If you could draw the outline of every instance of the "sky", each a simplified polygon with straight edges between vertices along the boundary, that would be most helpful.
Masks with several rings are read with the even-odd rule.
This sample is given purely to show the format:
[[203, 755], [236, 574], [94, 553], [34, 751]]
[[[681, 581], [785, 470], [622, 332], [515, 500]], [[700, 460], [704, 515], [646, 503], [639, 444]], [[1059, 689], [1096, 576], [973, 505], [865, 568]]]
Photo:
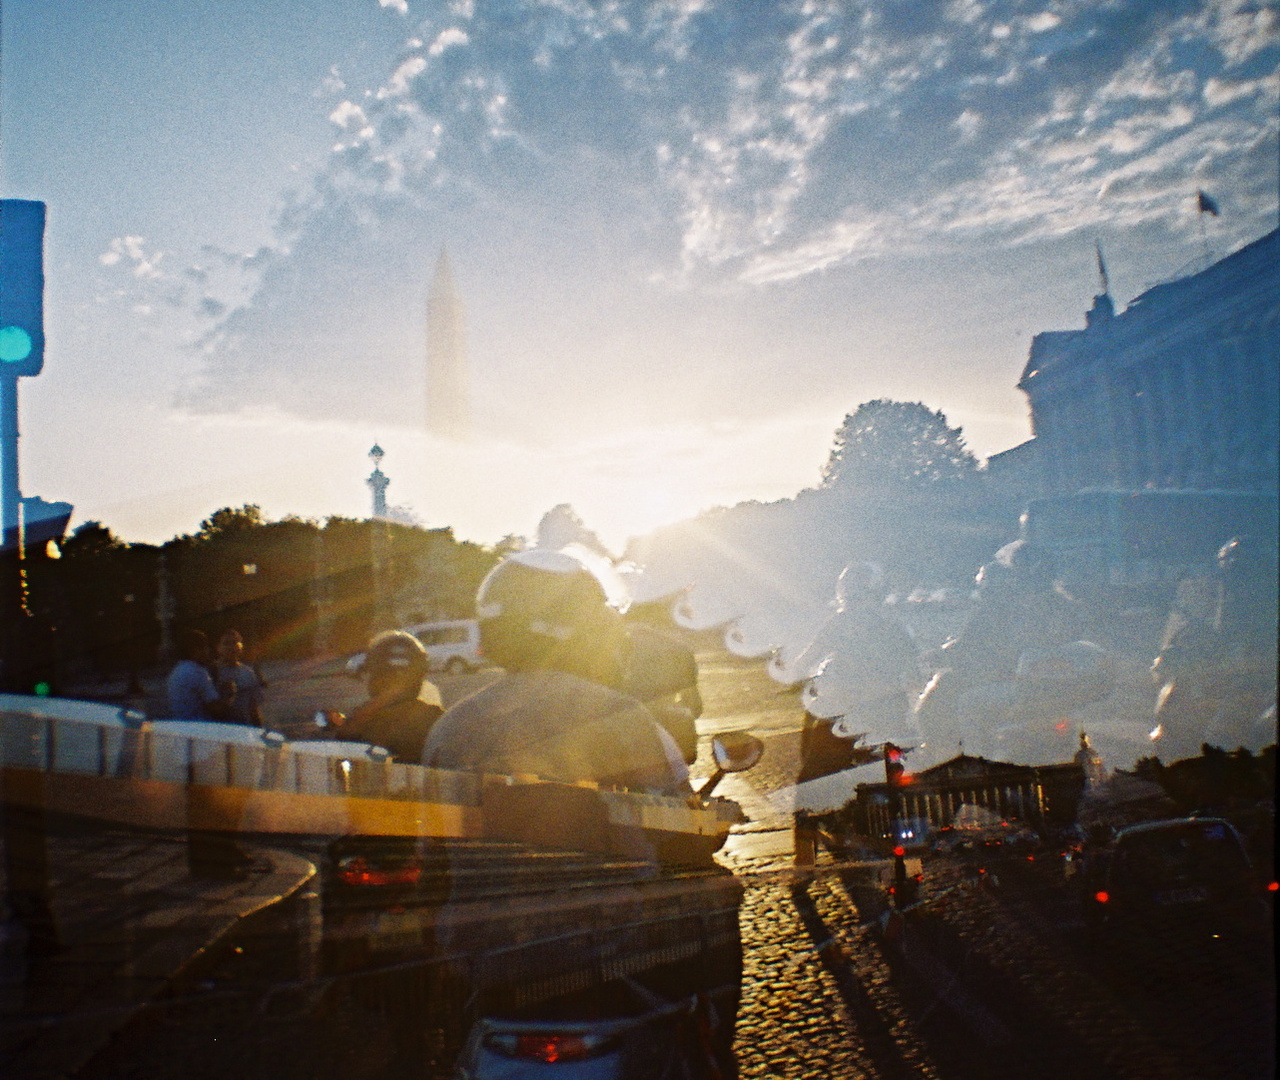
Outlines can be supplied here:
[[[129, 540], [159, 541], [194, 528], [217, 507], [257, 502], [270, 517], [369, 513], [369, 447], [382, 446], [390, 503], [475, 541], [532, 533], [545, 510], [567, 501], [609, 545], [712, 506], [782, 498], [817, 484], [840, 418], [873, 397], [919, 400], [944, 412], [982, 458], [1030, 436], [1018, 379], [1033, 333], [1079, 327], [1099, 283], [1095, 245], [1100, 243], [1117, 304], [1277, 227], [1280, 25], [1277, 4], [1228, 0], [750, 2], [746, 0], [308, 0], [4, 0], [0, 15], [0, 192], [48, 203], [45, 372], [21, 383], [23, 493], [75, 503], [75, 521], [100, 519]], [[444, 249], [465, 307], [475, 435], [463, 443], [424, 432], [426, 291]], [[1198, 213], [1196, 191], [1209, 193], [1221, 214]]]

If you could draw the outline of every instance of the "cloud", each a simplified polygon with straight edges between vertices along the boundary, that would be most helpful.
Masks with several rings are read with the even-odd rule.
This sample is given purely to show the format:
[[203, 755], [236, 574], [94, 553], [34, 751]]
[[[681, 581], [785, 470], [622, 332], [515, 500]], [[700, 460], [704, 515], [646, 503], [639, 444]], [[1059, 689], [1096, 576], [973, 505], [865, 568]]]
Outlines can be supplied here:
[[413, 80], [424, 71], [428, 62], [420, 56], [414, 56], [405, 60], [397, 67], [388, 80], [386, 85], [379, 89], [376, 95], [379, 100], [384, 99], [404, 96], [408, 91]]
[[408, 7], [407, 0], [378, 0], [380, 7], [393, 10], [402, 16], [408, 15]]
[[[890, 254], [944, 251], [968, 242], [1023, 244], [1098, 226], [1192, 228], [1181, 218], [1188, 182], [1242, 191], [1241, 237], [1275, 211], [1274, 164], [1266, 164], [1267, 139], [1274, 140], [1278, 58], [1274, 13], [1237, 0], [1061, 1], [1038, 8], [1007, 0], [956, 0], [942, 7], [876, 0], [857, 6], [822, 0], [751, 6], [684, 0], [639, 5], [470, 0], [414, 27], [380, 87], [350, 91], [334, 68], [329, 119], [341, 133], [323, 170], [281, 205], [275, 244], [252, 266], [213, 258], [217, 273], [251, 283], [201, 291], [227, 307], [201, 345], [205, 372], [189, 389], [189, 402], [220, 409], [261, 398], [321, 413], [353, 407], [340, 379], [356, 375], [369, 391], [368, 409], [406, 409], [410, 396], [381, 386], [379, 371], [414, 379], [421, 334], [407, 312], [420, 310], [425, 266], [441, 244], [458, 238], [487, 269], [490, 290], [523, 263], [530, 278], [564, 278], [564, 320], [586, 322], [651, 286], [686, 293], [764, 289]], [[101, 260], [141, 265], [120, 241]], [[557, 306], [548, 299], [536, 315], [554, 335]], [[316, 392], [296, 393], [300, 371]], [[624, 352], [603, 329], [595, 340]]]
[[134, 235], [113, 238], [109, 243], [107, 250], [99, 256], [99, 263], [110, 268], [123, 264], [135, 278], [146, 280], [156, 280], [164, 276], [158, 266], [164, 258], [164, 253], [160, 251], [147, 252], [145, 238]]
[[1269, 77], [1249, 80], [1232, 80], [1213, 78], [1206, 79], [1203, 89], [1204, 100], [1211, 106], [1217, 108], [1229, 105], [1237, 101], [1256, 96], [1274, 104], [1280, 95], [1280, 78], [1273, 75]]
[[368, 119], [363, 109], [358, 105], [344, 99], [329, 116], [329, 120], [344, 130], [361, 129], [368, 127]]
[[437, 57], [444, 53], [447, 48], [466, 45], [469, 41], [469, 35], [459, 28], [451, 27], [440, 32], [428, 49], [428, 56]]

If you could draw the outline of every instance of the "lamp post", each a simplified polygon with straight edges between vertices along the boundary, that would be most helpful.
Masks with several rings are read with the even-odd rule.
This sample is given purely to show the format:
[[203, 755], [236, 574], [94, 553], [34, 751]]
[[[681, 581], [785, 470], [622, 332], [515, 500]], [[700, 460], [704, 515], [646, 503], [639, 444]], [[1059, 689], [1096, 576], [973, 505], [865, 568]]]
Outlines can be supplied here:
[[375, 631], [390, 628], [389, 598], [387, 585], [388, 541], [386, 490], [389, 480], [379, 467], [385, 453], [376, 442], [368, 455], [374, 463], [374, 472], [365, 480], [372, 493], [371, 538], [371, 555], [374, 585], [374, 608], [373, 619]]

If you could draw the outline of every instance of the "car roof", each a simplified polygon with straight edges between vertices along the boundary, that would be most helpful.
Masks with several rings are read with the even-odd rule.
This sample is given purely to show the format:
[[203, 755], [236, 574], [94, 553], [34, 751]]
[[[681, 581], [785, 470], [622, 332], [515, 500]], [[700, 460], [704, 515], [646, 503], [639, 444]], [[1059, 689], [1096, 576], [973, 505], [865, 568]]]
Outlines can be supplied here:
[[1226, 828], [1234, 832], [1233, 826], [1222, 817], [1188, 817], [1136, 824], [1120, 830], [1115, 837], [1116, 841], [1129, 837], [1139, 836], [1166, 831], [1179, 831], [1191, 828], [1201, 828], [1209, 825]]

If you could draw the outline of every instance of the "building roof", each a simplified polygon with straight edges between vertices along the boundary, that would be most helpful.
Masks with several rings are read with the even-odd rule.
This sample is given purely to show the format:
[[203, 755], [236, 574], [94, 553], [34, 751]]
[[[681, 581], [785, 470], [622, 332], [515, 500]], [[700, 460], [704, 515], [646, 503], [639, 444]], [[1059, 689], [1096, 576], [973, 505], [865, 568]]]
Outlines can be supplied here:
[[1035, 336], [1018, 387], [1031, 394], [1034, 380], [1066, 372], [1134, 350], [1147, 354], [1172, 335], [1184, 335], [1189, 325], [1219, 331], [1228, 322], [1235, 331], [1249, 333], [1280, 332], [1280, 230], [1274, 230], [1198, 273], [1154, 286], [1135, 298], [1122, 313], [1109, 318], [1096, 318], [1083, 330], [1045, 332]]

